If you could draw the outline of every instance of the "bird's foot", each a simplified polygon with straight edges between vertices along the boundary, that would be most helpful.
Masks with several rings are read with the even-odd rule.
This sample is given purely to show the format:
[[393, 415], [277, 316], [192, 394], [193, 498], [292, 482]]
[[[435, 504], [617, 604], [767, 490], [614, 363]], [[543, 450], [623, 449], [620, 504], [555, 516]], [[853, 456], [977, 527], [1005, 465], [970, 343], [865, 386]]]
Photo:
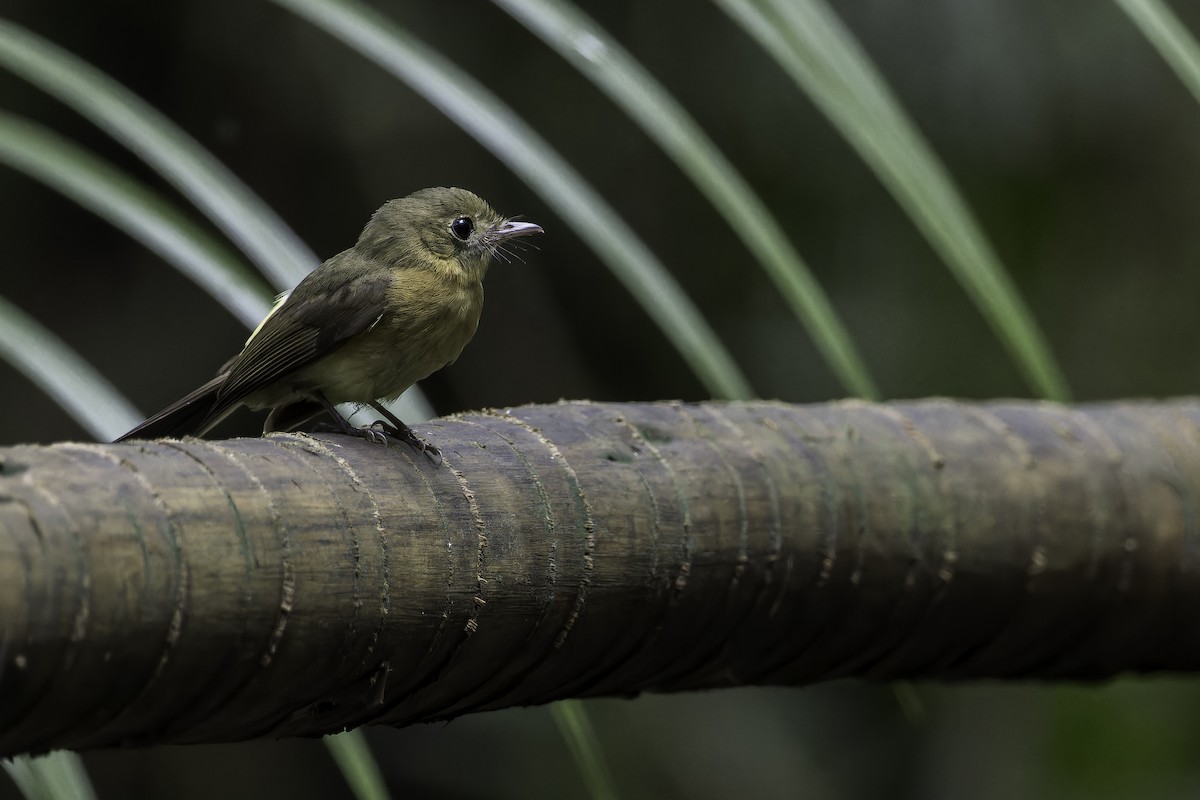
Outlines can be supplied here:
[[384, 447], [388, 446], [388, 436], [399, 438], [393, 428], [382, 421], [377, 421], [371, 425], [359, 428], [348, 423], [338, 424], [320, 423], [312, 427], [313, 432], [326, 433], [338, 433], [363, 439]]
[[397, 419], [392, 422], [380, 419], [369, 425], [361, 428], [353, 425], [339, 415], [334, 415], [336, 425], [321, 423], [314, 427], [313, 431], [336, 432], [361, 438], [379, 446], [388, 447], [390, 438], [405, 443], [428, 455], [438, 463], [442, 462], [441, 452], [437, 447], [423, 440], [405, 424]]
[[371, 432], [371, 440], [387, 445], [387, 436], [406, 443], [419, 451], [432, 457], [439, 463], [443, 460], [439, 449], [421, 438], [408, 426], [401, 422], [399, 427], [384, 420], [377, 420], [370, 426], [363, 430]]
[[387, 429], [380, 421], [376, 422], [368, 426], [361, 428], [355, 428], [356, 434], [361, 436], [371, 442], [385, 448], [389, 446], [388, 438], [393, 432]]

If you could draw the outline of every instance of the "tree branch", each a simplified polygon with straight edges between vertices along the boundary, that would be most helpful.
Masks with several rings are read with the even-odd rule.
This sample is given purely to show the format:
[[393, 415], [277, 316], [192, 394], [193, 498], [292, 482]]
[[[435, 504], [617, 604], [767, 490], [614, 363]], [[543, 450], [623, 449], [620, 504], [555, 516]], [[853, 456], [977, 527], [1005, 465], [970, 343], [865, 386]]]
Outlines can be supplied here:
[[386, 449], [339, 435], [107, 445], [74, 443], [0, 449], [0, 753], [144, 743], [226, 741], [266, 735], [311, 735], [369, 723], [402, 724], [561, 698], [747, 684], [801, 684], [835, 677], [1099, 679], [1122, 672], [1200, 668], [1199, 401], [1072, 406], [1035, 403], [637, 404], [569, 403], [446, 417], [421, 429], [446, 455], [442, 465], [402, 444]]

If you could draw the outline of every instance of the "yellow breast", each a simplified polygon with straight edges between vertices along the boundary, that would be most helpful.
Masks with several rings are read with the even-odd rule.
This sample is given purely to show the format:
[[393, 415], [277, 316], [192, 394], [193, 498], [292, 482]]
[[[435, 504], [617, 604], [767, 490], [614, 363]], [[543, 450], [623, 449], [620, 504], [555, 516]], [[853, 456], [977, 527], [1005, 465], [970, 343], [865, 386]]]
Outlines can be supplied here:
[[336, 351], [302, 371], [300, 378], [320, 387], [332, 402], [361, 402], [395, 398], [411, 385], [454, 361], [473, 336], [479, 322], [483, 300], [482, 284], [477, 282], [472, 286], [430, 286], [428, 280], [415, 280], [397, 285], [384, 313], [371, 329], [352, 338]]

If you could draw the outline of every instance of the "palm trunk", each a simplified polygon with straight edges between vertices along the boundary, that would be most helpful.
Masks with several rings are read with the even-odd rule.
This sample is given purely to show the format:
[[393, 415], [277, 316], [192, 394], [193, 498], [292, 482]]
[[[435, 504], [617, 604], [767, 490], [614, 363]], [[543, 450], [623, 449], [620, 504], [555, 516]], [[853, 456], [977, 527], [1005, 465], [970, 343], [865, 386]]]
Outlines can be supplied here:
[[802, 684], [836, 677], [1100, 679], [1121, 672], [1200, 668], [1200, 401], [1072, 406], [1019, 402], [972, 404], [940, 400], [902, 403], [557, 404], [437, 419], [420, 433], [444, 453], [443, 464], [401, 444], [385, 449], [345, 436], [275, 435], [259, 439], [0, 448], [0, 754], [133, 743], [229, 741], [266, 735], [312, 735], [368, 723], [402, 724], [563, 698], [750, 684]]

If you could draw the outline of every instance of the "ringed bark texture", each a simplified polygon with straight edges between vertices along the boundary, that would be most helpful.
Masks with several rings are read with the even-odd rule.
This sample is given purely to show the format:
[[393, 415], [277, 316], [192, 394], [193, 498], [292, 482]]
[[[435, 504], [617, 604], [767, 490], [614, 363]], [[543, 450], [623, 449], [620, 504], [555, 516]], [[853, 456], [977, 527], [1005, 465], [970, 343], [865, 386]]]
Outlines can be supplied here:
[[801, 684], [838, 677], [1098, 679], [1125, 672], [1200, 668], [1200, 404], [1192, 400], [1069, 407], [1042, 403], [927, 401], [904, 403], [559, 404], [474, 413], [434, 421], [420, 432], [445, 454], [442, 465], [404, 445], [380, 446], [338, 435], [0, 448], [0, 753], [323, 733], [364, 724], [405, 724], [554, 699], [753, 684]]

